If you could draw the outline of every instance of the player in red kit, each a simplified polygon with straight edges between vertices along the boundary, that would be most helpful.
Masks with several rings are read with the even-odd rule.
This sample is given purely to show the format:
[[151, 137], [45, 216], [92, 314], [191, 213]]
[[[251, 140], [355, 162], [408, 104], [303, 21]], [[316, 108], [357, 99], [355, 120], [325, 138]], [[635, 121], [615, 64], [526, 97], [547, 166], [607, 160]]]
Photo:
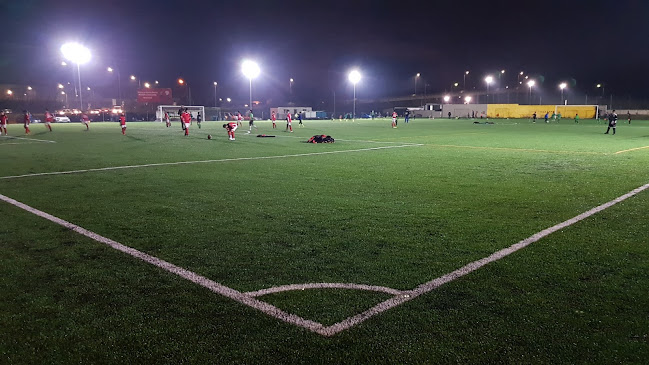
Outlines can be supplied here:
[[25, 132], [28, 136], [31, 132], [29, 128], [30, 122], [30, 115], [28, 111], [26, 110], [23, 111], [24, 115], [24, 126]]
[[184, 123], [185, 131], [185, 136], [187, 136], [189, 135], [188, 131], [191, 123], [191, 116], [186, 110], [182, 113], [181, 118], [182, 122]]
[[7, 122], [8, 118], [4, 110], [2, 111], [0, 111], [0, 135], [2, 135], [3, 130], [4, 132], [5, 133], [3, 134], [8, 135], [7, 130]]
[[397, 116], [398, 116], [395, 110], [392, 114], [392, 128], [397, 128]]
[[276, 127], [276, 116], [274, 110], [271, 115], [272, 125], [273, 129], [277, 128]]
[[48, 109], [46, 109], [45, 114], [45, 124], [51, 133], [52, 132], [51, 123], [53, 122], [54, 118], [54, 116], [50, 113]]
[[289, 113], [291, 112], [287, 113], [286, 122], [287, 120], [287, 125], [285, 131], [290, 129], [291, 134], [293, 132], [292, 127], [291, 114]]
[[235, 121], [224, 124], [223, 123], [223, 128], [225, 128], [227, 132], [229, 139], [229, 140], [234, 141], [235, 139], [235, 133], [234, 133], [238, 127], [236, 122], [233, 122]]
[[169, 114], [166, 112], [165, 111], [164, 118], [166, 123], [166, 127], [170, 127], [171, 125]]
[[87, 114], [85, 113], [83, 113], [82, 116], [82, 123], [86, 126], [87, 130], [86, 128], [87, 132], [89, 129], [90, 120]]
[[126, 120], [125, 115], [126, 114], [122, 113], [119, 118], [120, 122], [121, 130], [122, 130], [122, 134], [125, 135], [126, 127]]
[[242, 125], [242, 116], [240, 112], [238, 110], [237, 114], [236, 119], [237, 117], [237, 125], [240, 126]]

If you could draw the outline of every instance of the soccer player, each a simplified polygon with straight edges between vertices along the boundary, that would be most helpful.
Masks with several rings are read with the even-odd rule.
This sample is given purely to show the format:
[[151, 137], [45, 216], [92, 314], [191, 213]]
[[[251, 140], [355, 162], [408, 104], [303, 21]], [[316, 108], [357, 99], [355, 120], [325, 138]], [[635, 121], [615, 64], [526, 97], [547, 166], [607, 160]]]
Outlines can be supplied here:
[[242, 116], [240, 112], [238, 110], [237, 112], [237, 117], [236, 115], [237, 120], [237, 124], [238, 126], [242, 126]]
[[579, 122], [579, 116], [577, 112], [575, 115], [575, 117], [574, 122], [578, 124]]
[[535, 111], [532, 116], [533, 118], [533, 123], [536, 123], [537, 115], [537, 114]]
[[557, 113], [553, 112], [551, 118], [552, 116], [552, 120], [555, 121], [556, 121], [556, 114]]
[[234, 141], [235, 139], [235, 132], [238, 127], [236, 122], [233, 121], [225, 124], [223, 124], [223, 128], [225, 128], [227, 132], [229, 139], [229, 140]]
[[196, 120], [197, 118], [197, 124], [200, 130], [201, 128], [202, 117], [200, 112], [198, 112], [197, 115]]
[[609, 124], [607, 130], [605, 133], [605, 134], [609, 134], [610, 129], [612, 128], [613, 130], [613, 135], [617, 134], [616, 133], [616, 125], [618, 117], [614, 109], [611, 114], [610, 112], [608, 116]]
[[631, 116], [630, 112], [627, 113], [628, 119], [628, 124], [631, 124]]
[[164, 118], [166, 123], [166, 127], [170, 127], [171, 125], [171, 124], [168, 112], [165, 111]]
[[548, 119], [549, 117], [549, 112], [546, 112], [545, 116], [544, 117], [546, 123], [549, 123]]
[[392, 116], [392, 128], [397, 128], [397, 115], [396, 111], [393, 111]]
[[3, 130], [4, 132], [5, 133], [3, 134], [8, 135], [7, 130], [7, 122], [8, 118], [4, 110], [3, 110], [1, 111], [0, 112], [0, 135], [2, 135]]
[[45, 124], [51, 133], [52, 132], [51, 123], [53, 122], [54, 118], [54, 116], [50, 113], [48, 109], [46, 109], [45, 114]]
[[299, 127], [304, 127], [302, 120], [302, 113], [298, 113]]
[[191, 123], [191, 116], [187, 110], [186, 108], [181, 115], [181, 121], [184, 125], [185, 136], [187, 136], [189, 135], [188, 131]]
[[285, 131], [290, 129], [290, 133], [291, 133], [293, 132], [292, 128], [292, 124], [291, 115], [289, 111], [287, 114], [286, 120], [287, 122], [286, 129]]
[[272, 126], [273, 129], [276, 129], [276, 117], [275, 112], [274, 110], [271, 114]]
[[87, 132], [89, 129], [90, 120], [87, 114], [86, 113], [82, 113], [82, 123], [86, 126], [87, 130], [86, 128]]
[[185, 130], [185, 126], [184, 122], [182, 118], [182, 116], [185, 110], [184, 106], [181, 106], [179, 110], [178, 111], [178, 116], [180, 120], [181, 124], [182, 131], [183, 130]]
[[121, 113], [119, 118], [120, 122], [121, 130], [122, 130], [122, 134], [125, 135], [126, 127], [126, 122], [125, 113]]
[[25, 132], [28, 136], [31, 132], [30, 129], [29, 130], [30, 120], [30, 115], [28, 111], [27, 110], [23, 110], [24, 116], [24, 126]]
[[247, 133], [250, 133], [253, 126], [254, 126], [257, 131], [258, 129], [256, 125], [254, 125], [254, 116], [252, 111], [250, 108], [249, 113], [249, 132]]
[[406, 110], [404, 114], [404, 123], [409, 123], [410, 111], [408, 110]]
[[557, 114], [557, 122], [559, 123], [561, 119], [562, 116], [560, 112], [558, 113]]

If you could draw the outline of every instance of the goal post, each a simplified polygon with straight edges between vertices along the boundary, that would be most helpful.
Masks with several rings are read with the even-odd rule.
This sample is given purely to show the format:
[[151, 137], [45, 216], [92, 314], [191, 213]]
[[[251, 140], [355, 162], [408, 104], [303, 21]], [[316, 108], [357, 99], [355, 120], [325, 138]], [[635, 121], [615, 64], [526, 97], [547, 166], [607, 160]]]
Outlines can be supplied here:
[[199, 112], [200, 112], [203, 121], [205, 121], [205, 106], [190, 106], [168, 105], [158, 105], [156, 113], [156, 121], [164, 121], [165, 112], [169, 114], [170, 120], [180, 120], [179, 110], [182, 108], [187, 110], [191, 115], [192, 119], [196, 119]]

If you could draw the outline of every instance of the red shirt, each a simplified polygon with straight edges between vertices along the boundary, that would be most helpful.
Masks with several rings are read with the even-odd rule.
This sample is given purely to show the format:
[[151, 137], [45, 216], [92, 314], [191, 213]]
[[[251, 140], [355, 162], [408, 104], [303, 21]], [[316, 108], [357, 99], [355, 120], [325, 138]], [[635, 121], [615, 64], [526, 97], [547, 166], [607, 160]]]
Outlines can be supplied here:
[[52, 122], [53, 120], [53, 115], [51, 113], [47, 112], [45, 114], [45, 118], [46, 122]]
[[168, 121], [169, 120], [169, 116], [167, 112], [165, 112], [164, 119]]
[[6, 115], [2, 115], [1, 117], [0, 115], [0, 124], [5, 124], [7, 123], [7, 119], [8, 119]]
[[228, 129], [236, 129], [237, 127], [237, 123], [235, 122], [231, 122], [229, 123], [228, 124]]
[[82, 117], [83, 122], [88, 122], [90, 121], [88, 116], [85, 114], [83, 114]]
[[237, 116], [239, 121], [243, 120], [242, 119], [242, 117], [240, 113], [239, 112]]
[[120, 116], [120, 125], [126, 125], [126, 121], [125, 116]]
[[25, 114], [24, 117], [24, 123], [25, 125], [29, 125], [30, 123], [30, 118], [28, 114]]
[[184, 123], [190, 123], [191, 121], [191, 117], [189, 113], [186, 112], [182, 114], [181, 119], [182, 119]]
[[393, 111], [392, 118], [397, 118], [397, 114], [398, 113], [394, 112]]
[[289, 112], [287, 115], [287, 122], [290, 123], [291, 121], [291, 115]]

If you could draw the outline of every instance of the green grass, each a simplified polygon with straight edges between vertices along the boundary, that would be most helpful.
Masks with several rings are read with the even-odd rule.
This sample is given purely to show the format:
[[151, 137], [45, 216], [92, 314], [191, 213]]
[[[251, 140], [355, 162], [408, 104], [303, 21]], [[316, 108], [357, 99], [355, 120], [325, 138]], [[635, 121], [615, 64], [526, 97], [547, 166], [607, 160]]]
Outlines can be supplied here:
[[[607, 126], [590, 121], [533, 124], [525, 120], [496, 120], [494, 125], [474, 124], [468, 120], [414, 120], [393, 130], [387, 120], [349, 122], [307, 121], [292, 134], [270, 129], [270, 122], [259, 122], [260, 133], [275, 133], [278, 138], [256, 138], [238, 131], [236, 141], [229, 141], [219, 122], [207, 122], [184, 138], [177, 123], [167, 129], [160, 123], [129, 123], [126, 137], [121, 135], [117, 123], [93, 123], [88, 133], [78, 124], [54, 124], [52, 134], [35, 124], [31, 138], [56, 141], [50, 143], [0, 137], [1, 176], [145, 164], [295, 155], [299, 156], [158, 166], [69, 174], [0, 179], [0, 193], [242, 292], [296, 283], [344, 282], [410, 289], [619, 196], [649, 182], [649, 148], [616, 153], [649, 145], [649, 122], [620, 123], [617, 136], [603, 135]], [[649, 191], [645, 192], [545, 238], [523, 250], [329, 338], [283, 322], [0, 201], [0, 362], [9, 363], [349, 363], [645, 363], [649, 355]], [[310, 290], [260, 296], [277, 307], [329, 326], [389, 298], [388, 294], [337, 289]], [[331, 134], [338, 142], [322, 145], [301, 143], [313, 134]], [[22, 126], [10, 125], [10, 134], [22, 137]], [[389, 146], [398, 148], [351, 151]], [[302, 155], [349, 150], [345, 153]]]

